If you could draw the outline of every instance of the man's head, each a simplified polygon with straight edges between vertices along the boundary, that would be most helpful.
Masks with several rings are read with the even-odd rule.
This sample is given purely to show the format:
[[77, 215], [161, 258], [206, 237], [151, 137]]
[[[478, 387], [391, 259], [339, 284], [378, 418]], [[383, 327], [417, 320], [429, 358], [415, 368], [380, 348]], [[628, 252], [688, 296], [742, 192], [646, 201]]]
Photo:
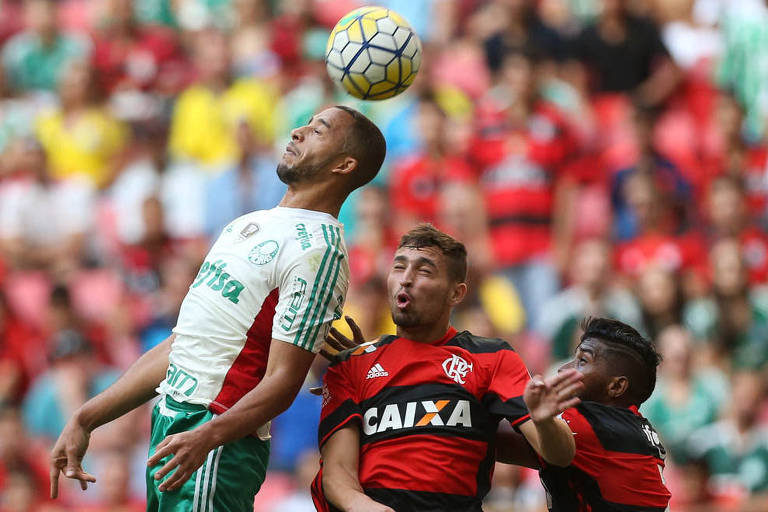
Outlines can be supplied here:
[[280, 179], [290, 186], [325, 182], [333, 177], [339, 179], [339, 184], [348, 193], [370, 182], [376, 175], [383, 162], [386, 151], [386, 144], [382, 134], [376, 125], [363, 115], [355, 110], [344, 106], [335, 106], [326, 109], [313, 116], [307, 125], [294, 129], [291, 133], [291, 139], [278, 165], [277, 172]]
[[389, 303], [394, 323], [399, 327], [409, 328], [425, 326], [447, 320], [453, 307], [460, 303], [466, 294], [467, 253], [463, 244], [428, 224], [421, 224], [412, 229], [401, 238], [387, 281]]
[[610, 405], [628, 406], [633, 405], [638, 406], [648, 399], [655, 387], [657, 367], [661, 359], [651, 342], [643, 337], [633, 328], [616, 320], [601, 318], [589, 318], [582, 325], [584, 331], [573, 360], [565, 365], [561, 369], [575, 368], [584, 375], [584, 389], [580, 396], [581, 400], [588, 400]]

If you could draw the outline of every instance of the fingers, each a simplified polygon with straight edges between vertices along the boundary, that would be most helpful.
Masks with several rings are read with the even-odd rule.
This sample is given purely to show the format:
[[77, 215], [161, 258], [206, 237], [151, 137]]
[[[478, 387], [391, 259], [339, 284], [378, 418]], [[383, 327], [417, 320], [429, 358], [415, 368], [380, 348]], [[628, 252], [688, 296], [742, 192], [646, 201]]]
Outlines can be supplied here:
[[583, 383], [578, 382], [557, 390], [558, 400], [565, 400], [571, 398], [575, 396], [584, 389]]
[[154, 466], [160, 463], [161, 460], [168, 455], [172, 454], [172, 448], [169, 446], [172, 435], [164, 439], [157, 447], [155, 453], [148, 459], [147, 464], [149, 466]]
[[180, 488], [190, 477], [193, 471], [179, 464], [176, 470], [165, 481], [160, 484], [158, 488], [161, 492], [174, 491]]
[[[180, 465], [181, 461], [179, 455], [175, 455], [160, 469], [156, 471], [153, 477], [156, 480], [160, 480], [164, 477], [175, 468]], [[162, 483], [161, 487], [167, 484], [167, 481]]]
[[60, 469], [55, 465], [56, 463], [54, 460], [51, 465], [50, 474], [50, 498], [55, 500], [58, 496], [58, 489], [59, 477]]
[[566, 401], [559, 404], [560, 412], [564, 411], [571, 408], [575, 407], [581, 402], [580, 398], [576, 397], [574, 397]]
[[325, 340], [327, 344], [338, 351], [342, 351], [355, 346], [353, 342], [348, 338], [342, 334], [335, 328], [332, 326]]
[[361, 330], [352, 317], [348, 316], [345, 316], [345, 320], [349, 326], [353, 334], [354, 341], [354, 345], [350, 346], [349, 348], [359, 345], [365, 342], [365, 339]]
[[547, 384], [554, 387], [576, 381], [579, 381], [583, 379], [583, 375], [578, 370], [572, 369], [568, 369], [559, 372], [548, 379], [547, 380]]
[[323, 349], [320, 350], [319, 354], [327, 360], [332, 362], [335, 356], [323, 348]]

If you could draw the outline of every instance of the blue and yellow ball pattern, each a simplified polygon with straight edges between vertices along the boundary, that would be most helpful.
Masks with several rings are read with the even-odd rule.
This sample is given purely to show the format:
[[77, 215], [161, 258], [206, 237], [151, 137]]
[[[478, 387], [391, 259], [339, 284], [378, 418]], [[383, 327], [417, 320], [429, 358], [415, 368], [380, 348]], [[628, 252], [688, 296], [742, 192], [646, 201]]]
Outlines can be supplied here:
[[421, 44], [419, 38], [404, 18], [396, 12], [383, 7], [369, 6], [351, 11], [338, 22], [331, 32], [326, 49], [326, 65], [330, 77], [351, 95], [364, 100], [380, 100], [393, 97], [401, 93], [413, 83], [421, 62]]

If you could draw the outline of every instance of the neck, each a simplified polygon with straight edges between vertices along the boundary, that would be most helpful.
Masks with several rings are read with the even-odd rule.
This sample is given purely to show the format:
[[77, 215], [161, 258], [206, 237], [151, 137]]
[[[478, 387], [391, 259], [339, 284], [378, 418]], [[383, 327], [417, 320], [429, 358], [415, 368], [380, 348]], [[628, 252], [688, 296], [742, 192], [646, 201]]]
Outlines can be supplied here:
[[340, 195], [338, 189], [331, 186], [320, 186], [314, 184], [310, 187], [297, 188], [291, 185], [280, 202], [278, 206], [304, 209], [327, 213], [338, 218], [341, 207], [347, 196], [346, 194]]
[[421, 343], [432, 343], [444, 337], [450, 328], [449, 315], [445, 315], [445, 317], [436, 322], [426, 325], [419, 325], [408, 327], [397, 326], [397, 336]]

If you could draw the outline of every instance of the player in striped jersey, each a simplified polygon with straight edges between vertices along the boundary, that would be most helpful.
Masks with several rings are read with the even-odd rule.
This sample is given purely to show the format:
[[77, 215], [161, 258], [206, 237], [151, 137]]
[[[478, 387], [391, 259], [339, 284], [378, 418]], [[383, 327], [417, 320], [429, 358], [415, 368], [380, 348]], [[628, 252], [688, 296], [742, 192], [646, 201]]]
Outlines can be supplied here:
[[398, 336], [384, 336], [377, 342], [341, 353], [331, 365], [324, 380], [324, 401], [319, 431], [323, 467], [311, 488], [318, 511], [410, 512], [480, 511], [482, 498], [488, 492], [494, 456], [494, 442], [498, 421], [506, 419], [524, 434], [546, 461], [564, 466], [570, 463], [575, 448], [572, 434], [556, 415], [579, 401], [572, 396], [581, 388], [579, 372], [564, 372], [544, 382], [537, 376], [531, 379], [519, 355], [504, 341], [479, 338], [466, 331], [459, 333], [450, 326], [450, 313], [466, 294], [466, 251], [463, 245], [429, 225], [421, 225], [403, 236], [388, 277], [389, 301]]
[[294, 130], [276, 172], [289, 187], [278, 208], [250, 213], [230, 222], [213, 245], [183, 301], [173, 336], [140, 358], [112, 387], [83, 405], [70, 419], [51, 453], [51, 496], [57, 496], [59, 472], [78, 480], [83, 488], [96, 479], [83, 471], [81, 464], [91, 430], [132, 410], [159, 393], [161, 397], [154, 408], [147, 478], [148, 510], [179, 510], [202, 512], [213, 510], [252, 511], [254, 496], [263, 481], [269, 452], [269, 422], [292, 403], [332, 322], [340, 316], [348, 285], [349, 267], [342, 226], [336, 218], [347, 195], [374, 178], [384, 160], [385, 142], [377, 127], [357, 111], [337, 105], [317, 113], [307, 125]]
[[540, 469], [540, 477], [546, 489], [549, 509], [554, 512], [665, 512], [671, 496], [663, 477], [665, 450], [654, 428], [639, 412], [638, 408], [651, 394], [655, 386], [659, 357], [652, 344], [631, 327], [616, 320], [594, 318], [584, 323], [584, 333], [573, 360], [563, 366], [561, 370], [576, 369], [584, 375], [584, 388], [580, 395], [582, 403], [563, 412], [562, 416], [574, 434], [576, 453], [569, 467], [555, 467], [540, 459], [519, 433], [499, 433], [497, 458], [501, 461]]

